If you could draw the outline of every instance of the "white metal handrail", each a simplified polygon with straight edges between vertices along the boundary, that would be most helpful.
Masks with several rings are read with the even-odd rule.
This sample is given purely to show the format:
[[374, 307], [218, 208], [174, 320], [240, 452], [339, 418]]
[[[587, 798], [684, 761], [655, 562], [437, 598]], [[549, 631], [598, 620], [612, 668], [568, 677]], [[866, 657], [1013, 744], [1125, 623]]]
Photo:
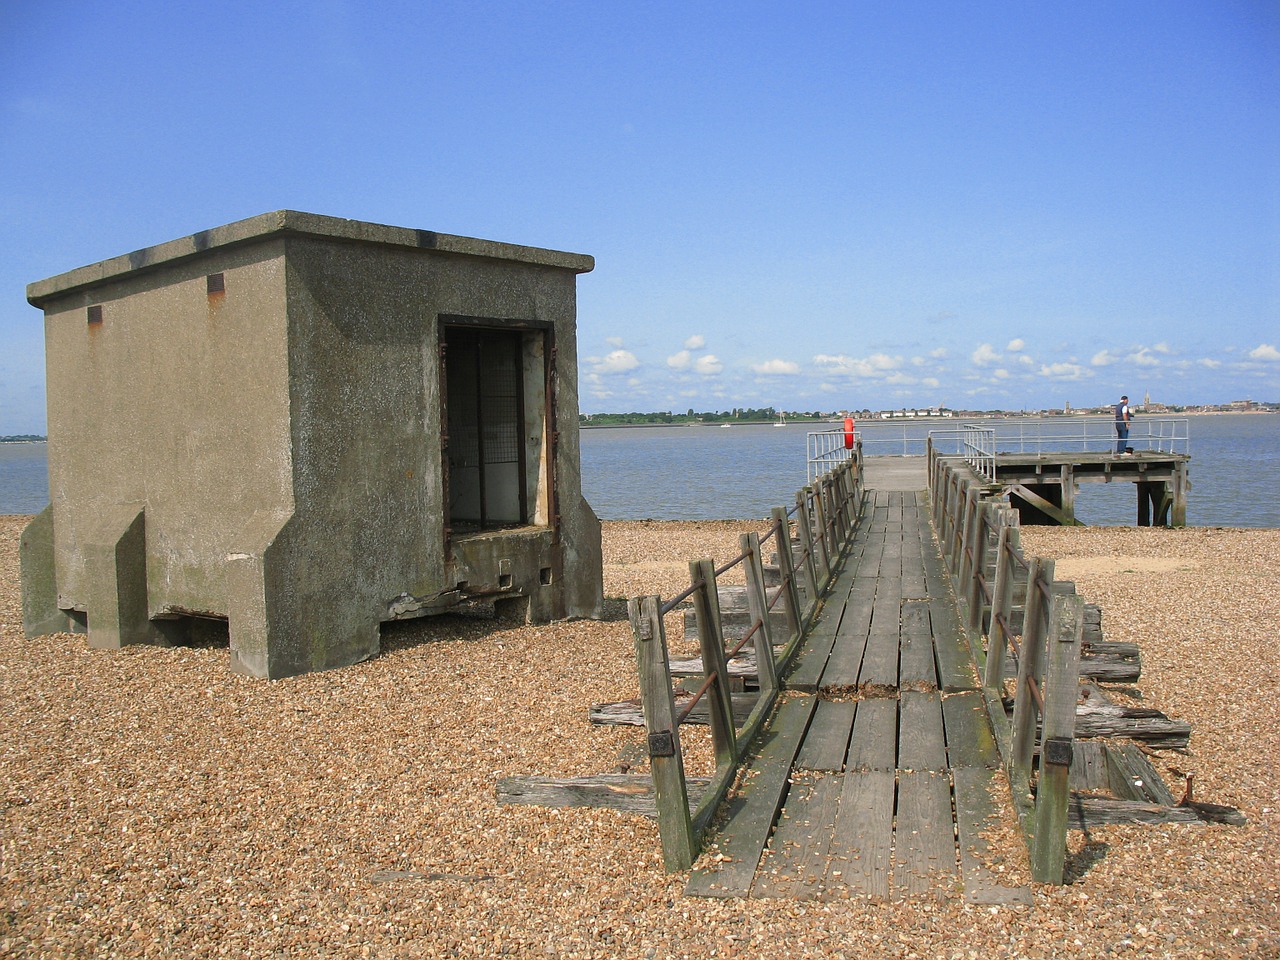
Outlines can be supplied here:
[[846, 435], [842, 429], [833, 431], [815, 431], [807, 433], [807, 449], [808, 477], [810, 485], [819, 477], [831, 471], [854, 456], [854, 449], [846, 445]]
[[[970, 419], [963, 422], [994, 431], [996, 453], [1086, 452], [1099, 453], [1114, 452], [1117, 441], [1114, 417], [1049, 416]], [[891, 420], [865, 420], [858, 423], [858, 435], [866, 456], [903, 455], [924, 455], [927, 437], [957, 436], [965, 428], [953, 421], [937, 418], [895, 418]], [[1148, 416], [1138, 413], [1130, 423], [1126, 446], [1142, 451], [1189, 455], [1189, 418]]]
[[942, 430], [931, 430], [928, 435], [931, 445], [941, 456], [963, 460], [971, 466], [975, 472], [992, 483], [996, 480], [996, 432], [994, 428], [976, 423], [965, 423], [958, 426]]

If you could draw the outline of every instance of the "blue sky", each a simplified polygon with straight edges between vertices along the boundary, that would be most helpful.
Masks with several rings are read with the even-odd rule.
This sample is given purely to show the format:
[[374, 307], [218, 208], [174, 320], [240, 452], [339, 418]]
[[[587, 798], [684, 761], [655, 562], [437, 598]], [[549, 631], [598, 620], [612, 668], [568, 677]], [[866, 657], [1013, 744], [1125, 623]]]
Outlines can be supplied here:
[[1177, 403], [1280, 399], [1280, 4], [1266, 2], [880, 3], [501, 2], [113, 3], [15, 0], [0, 8], [0, 435], [45, 431], [42, 315], [25, 302], [25, 284], [98, 260], [280, 207], [592, 254], [598, 267], [578, 281], [582, 409], [587, 412], [775, 405], [788, 409], [924, 406], [1033, 408], [1108, 403], [1120, 393]]

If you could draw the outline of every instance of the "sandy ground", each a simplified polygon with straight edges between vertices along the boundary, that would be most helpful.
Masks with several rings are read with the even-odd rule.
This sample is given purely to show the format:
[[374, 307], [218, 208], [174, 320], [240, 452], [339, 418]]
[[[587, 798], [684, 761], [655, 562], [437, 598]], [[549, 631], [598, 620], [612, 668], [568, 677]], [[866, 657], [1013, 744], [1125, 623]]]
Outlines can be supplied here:
[[[24, 518], [0, 518], [0, 957], [938, 957], [1276, 957], [1280, 951], [1280, 530], [1027, 530], [1027, 552], [1054, 557], [1087, 597], [1103, 605], [1106, 637], [1142, 644], [1144, 701], [1194, 725], [1191, 751], [1156, 758], [1178, 792], [1177, 771], [1195, 774], [1197, 799], [1239, 806], [1248, 826], [1114, 827], [1071, 838], [1071, 885], [1036, 888], [1032, 908], [930, 903], [702, 901], [682, 897], [683, 876], [663, 873], [654, 823], [609, 811], [499, 807], [493, 786], [504, 775], [595, 775], [644, 757], [642, 730], [590, 726], [588, 705], [636, 695], [635, 667], [622, 597], [647, 591], [671, 595], [683, 586], [690, 557], [729, 558], [746, 523], [613, 523], [605, 525], [607, 620], [524, 627], [446, 616], [393, 631], [380, 657], [348, 669], [272, 683], [231, 675], [222, 648], [89, 650], [82, 637], [21, 638], [16, 543]], [[995, 849], [1012, 877], [1026, 869], [1016, 840]]]

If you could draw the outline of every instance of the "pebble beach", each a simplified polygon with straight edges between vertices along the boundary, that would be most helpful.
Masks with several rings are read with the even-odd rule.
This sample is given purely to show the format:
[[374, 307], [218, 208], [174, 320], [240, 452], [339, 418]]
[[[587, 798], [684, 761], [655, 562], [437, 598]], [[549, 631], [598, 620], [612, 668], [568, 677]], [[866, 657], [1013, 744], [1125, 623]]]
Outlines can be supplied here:
[[[923, 902], [702, 900], [683, 897], [685, 875], [664, 873], [655, 823], [609, 810], [498, 805], [494, 785], [510, 775], [565, 777], [644, 769], [643, 730], [588, 724], [591, 704], [636, 697], [637, 682], [624, 598], [644, 593], [672, 596], [686, 585], [688, 559], [736, 555], [738, 535], [762, 522], [605, 522], [605, 619], [531, 626], [452, 614], [386, 629], [380, 656], [349, 668], [273, 682], [233, 675], [225, 646], [91, 650], [81, 635], [22, 638], [17, 539], [28, 517], [0, 517], [0, 958], [227, 957], [858, 958], [1137, 957], [1277, 958], [1280, 945], [1280, 530], [1266, 529], [1025, 528], [1024, 551], [1056, 560], [1057, 574], [1102, 608], [1105, 638], [1141, 645], [1143, 678], [1118, 694], [1193, 724], [1189, 751], [1157, 751], [1151, 758], [1176, 794], [1193, 774], [1196, 800], [1239, 807], [1248, 823], [1108, 827], [1070, 836], [1066, 886], [1034, 886], [1031, 907], [973, 905], [957, 897]], [[1012, 830], [991, 838], [992, 867], [1017, 884], [1029, 873], [1020, 836]], [[706, 744], [690, 736], [691, 765], [709, 768]]]

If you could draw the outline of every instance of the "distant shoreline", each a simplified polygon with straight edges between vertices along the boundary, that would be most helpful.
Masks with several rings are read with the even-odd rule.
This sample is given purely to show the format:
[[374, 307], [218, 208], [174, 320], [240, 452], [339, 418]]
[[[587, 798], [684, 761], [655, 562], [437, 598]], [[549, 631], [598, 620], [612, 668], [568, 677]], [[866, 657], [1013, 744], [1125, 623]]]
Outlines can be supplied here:
[[[974, 420], [1016, 420], [1029, 419], [1059, 421], [1108, 418], [1105, 413], [1083, 415], [1071, 414], [1027, 414], [1006, 413], [997, 415], [986, 415], [935, 417], [854, 418], [856, 424], [884, 424], [950, 422]], [[579, 423], [580, 430], [684, 427], [744, 427], [781, 425], [773, 420], [752, 420], [748, 421], [728, 420], [724, 421], [697, 421], [625, 423]], [[1149, 413], [1138, 408], [1137, 417], [1174, 419], [1186, 417], [1249, 416], [1265, 415], [1280, 416], [1280, 411], [1264, 410], [1235, 410]], [[841, 418], [822, 419], [796, 418], [786, 420], [783, 426], [795, 424], [828, 425], [841, 426]]]

